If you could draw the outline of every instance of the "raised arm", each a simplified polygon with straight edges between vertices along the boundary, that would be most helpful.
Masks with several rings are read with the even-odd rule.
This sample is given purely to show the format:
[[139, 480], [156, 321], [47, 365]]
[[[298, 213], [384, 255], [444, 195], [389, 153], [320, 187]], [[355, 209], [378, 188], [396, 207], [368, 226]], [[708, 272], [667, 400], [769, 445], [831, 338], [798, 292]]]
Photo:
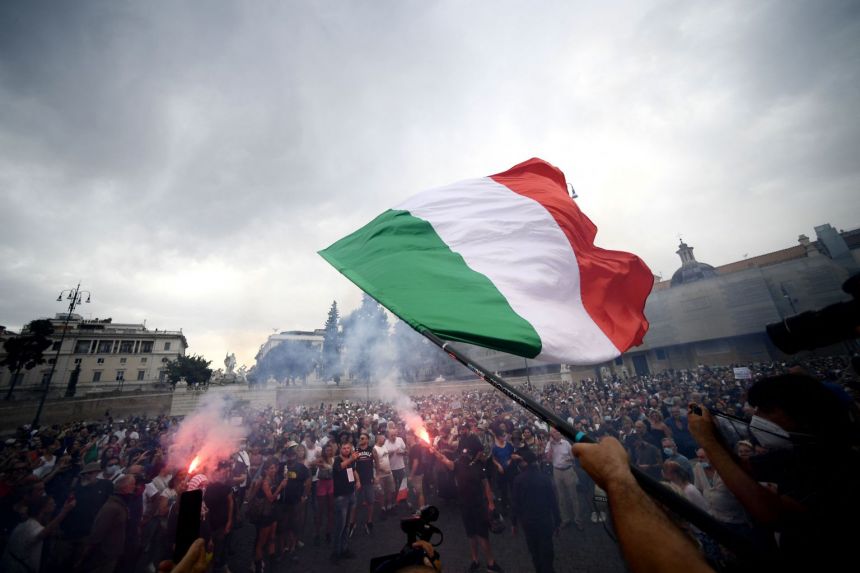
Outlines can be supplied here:
[[605, 438], [598, 444], [588, 444], [578, 443], [573, 446], [573, 453], [580, 461], [584, 469], [607, 494], [613, 519], [623, 554], [630, 569], [636, 573], [645, 573], [666, 571], [677, 567], [679, 563], [684, 564], [684, 570], [691, 572], [708, 572], [712, 570], [692, 542], [655, 504], [638, 485], [629, 469], [627, 452], [619, 441], [613, 438]]

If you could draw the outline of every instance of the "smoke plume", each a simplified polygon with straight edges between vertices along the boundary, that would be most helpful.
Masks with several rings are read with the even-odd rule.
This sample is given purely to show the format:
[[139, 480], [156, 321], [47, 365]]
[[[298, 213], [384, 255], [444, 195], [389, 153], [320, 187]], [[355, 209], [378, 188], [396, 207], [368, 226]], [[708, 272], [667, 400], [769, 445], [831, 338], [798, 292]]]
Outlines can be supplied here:
[[228, 405], [223, 395], [206, 394], [201, 400], [197, 408], [181, 422], [169, 454], [170, 464], [179, 469], [187, 469], [192, 460], [199, 456], [200, 463], [199, 468], [214, 468], [220, 460], [229, 459], [238, 448], [239, 443], [247, 434], [247, 428], [231, 424], [228, 418]]

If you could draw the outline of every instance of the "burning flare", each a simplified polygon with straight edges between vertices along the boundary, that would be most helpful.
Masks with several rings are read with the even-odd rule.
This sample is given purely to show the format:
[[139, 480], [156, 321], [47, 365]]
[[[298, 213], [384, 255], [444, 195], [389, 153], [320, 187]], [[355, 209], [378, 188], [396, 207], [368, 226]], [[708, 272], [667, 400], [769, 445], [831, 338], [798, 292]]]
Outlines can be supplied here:
[[427, 431], [424, 427], [419, 427], [415, 432], [418, 437], [428, 445], [431, 443], [429, 435]]
[[197, 469], [200, 463], [200, 460], [199, 455], [194, 457], [190, 464], [188, 469], [188, 473], [191, 474]]

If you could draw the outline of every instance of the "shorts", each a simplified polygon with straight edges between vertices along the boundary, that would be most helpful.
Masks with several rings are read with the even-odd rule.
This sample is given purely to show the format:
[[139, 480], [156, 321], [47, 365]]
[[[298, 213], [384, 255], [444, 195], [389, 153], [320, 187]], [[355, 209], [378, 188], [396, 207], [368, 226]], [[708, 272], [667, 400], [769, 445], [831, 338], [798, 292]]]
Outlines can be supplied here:
[[417, 475], [419, 476], [414, 476], [409, 479], [409, 482], [412, 488], [416, 495], [423, 493], [423, 475]]
[[321, 479], [317, 481], [316, 494], [319, 497], [329, 496], [329, 495], [333, 496], [333, 479]]
[[377, 474], [377, 478], [381, 486], [384, 495], [394, 494], [395, 487], [393, 475], [389, 473], [390, 474]]
[[476, 536], [488, 539], [489, 527], [489, 517], [487, 508], [483, 507], [461, 507], [461, 516], [467, 537], [474, 537]]
[[360, 490], [356, 492], [356, 504], [359, 505], [366, 504], [372, 506], [375, 501], [375, 487], [371, 480], [367, 482], [362, 481], [362, 486]]

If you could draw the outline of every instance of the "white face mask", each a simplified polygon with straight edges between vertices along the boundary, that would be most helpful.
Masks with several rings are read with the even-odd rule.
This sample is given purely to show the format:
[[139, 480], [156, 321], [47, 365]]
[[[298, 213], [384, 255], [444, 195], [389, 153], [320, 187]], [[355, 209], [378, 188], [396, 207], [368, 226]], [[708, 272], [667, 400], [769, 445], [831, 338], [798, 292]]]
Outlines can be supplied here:
[[753, 436], [760, 445], [769, 451], [782, 450], [789, 450], [794, 448], [789, 433], [776, 423], [756, 415], [753, 415], [750, 424], [750, 430]]

